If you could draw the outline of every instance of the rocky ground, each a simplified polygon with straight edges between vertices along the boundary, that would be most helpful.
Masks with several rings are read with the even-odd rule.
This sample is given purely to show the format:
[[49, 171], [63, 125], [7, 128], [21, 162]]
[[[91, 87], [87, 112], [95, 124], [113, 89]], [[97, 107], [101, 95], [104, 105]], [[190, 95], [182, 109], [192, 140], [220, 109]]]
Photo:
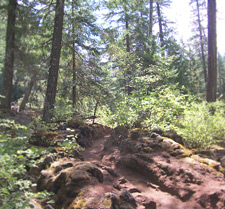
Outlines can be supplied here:
[[[185, 148], [180, 144], [169, 138], [160, 130], [153, 130], [150, 132], [139, 129], [128, 130], [124, 127], [120, 126], [113, 130], [107, 127], [100, 125], [88, 125], [74, 119], [64, 126], [60, 127], [58, 131], [50, 134], [45, 132], [45, 139], [56, 140], [63, 140], [68, 133], [68, 127], [78, 135], [78, 142], [87, 149], [84, 151], [74, 151], [74, 153], [66, 154], [59, 151], [58, 157], [53, 158], [47, 156], [42, 164], [37, 165], [30, 169], [30, 175], [36, 176], [37, 182], [37, 191], [41, 191], [46, 189], [55, 193], [53, 197], [56, 203], [43, 205], [42, 208], [69, 209], [99, 209], [103, 208], [118, 209], [149, 209], [160, 208], [158, 209], [209, 208], [217, 209], [225, 208], [225, 185], [223, 161], [225, 154], [225, 149], [219, 148], [207, 153], [200, 153], [194, 152]], [[44, 134], [44, 133], [35, 133], [31, 142], [38, 146], [48, 146], [48, 143], [38, 144], [40, 140], [39, 136]]]

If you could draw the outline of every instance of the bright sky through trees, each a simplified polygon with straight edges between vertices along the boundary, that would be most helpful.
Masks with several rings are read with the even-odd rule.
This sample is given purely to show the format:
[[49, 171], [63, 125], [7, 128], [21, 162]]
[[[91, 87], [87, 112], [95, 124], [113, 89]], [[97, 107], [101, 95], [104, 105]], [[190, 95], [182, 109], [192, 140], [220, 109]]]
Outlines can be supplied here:
[[[171, 7], [166, 11], [166, 15], [171, 21], [176, 22], [174, 26], [177, 30], [177, 38], [179, 39], [183, 39], [186, 43], [187, 39], [192, 35], [191, 29], [192, 30], [192, 20], [191, 8], [189, 5], [190, 0], [173, 0], [172, 3]], [[225, 43], [224, 39], [225, 31], [225, 0], [217, 0], [217, 42], [218, 50], [221, 54], [225, 54]]]

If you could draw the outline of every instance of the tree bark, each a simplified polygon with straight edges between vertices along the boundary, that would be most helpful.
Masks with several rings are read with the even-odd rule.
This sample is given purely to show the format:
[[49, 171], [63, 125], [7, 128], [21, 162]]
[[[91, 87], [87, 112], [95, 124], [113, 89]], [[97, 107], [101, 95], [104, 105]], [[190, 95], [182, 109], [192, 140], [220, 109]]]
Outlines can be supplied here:
[[43, 120], [47, 122], [48, 122], [52, 119], [56, 95], [58, 78], [59, 65], [61, 48], [62, 34], [63, 21], [64, 11], [64, 0], [57, 0], [55, 12], [54, 30], [53, 35], [52, 47], [51, 52], [50, 65], [48, 78], [47, 87], [44, 106], [43, 116]]
[[207, 90], [207, 94], [206, 98], [207, 102], [215, 102], [216, 100], [217, 77], [217, 44], [216, 21], [216, 0], [208, 0], [208, 75]]
[[148, 33], [148, 37], [150, 40], [152, 36], [153, 22], [153, 0], [150, 0], [149, 3], [149, 22]]
[[159, 34], [161, 49], [164, 45], [164, 40], [163, 33], [162, 18], [161, 14], [160, 5], [158, 2], [156, 2], [157, 6], [158, 21], [159, 23]]
[[[72, 101], [73, 107], [75, 107], [77, 102], [77, 86], [76, 84], [77, 80], [76, 63], [75, 45], [75, 24], [73, 20], [72, 27], [72, 34], [73, 38], [72, 51], [73, 63], [72, 65], [73, 79], [72, 96]], [[74, 3], [72, 3], [72, 15], [74, 18]]]
[[31, 93], [33, 87], [37, 79], [37, 76], [40, 70], [39, 70], [32, 76], [31, 80], [28, 85], [24, 96], [19, 108], [19, 111], [25, 110], [26, 106], [27, 103]]
[[100, 95], [98, 99], [97, 99], [94, 111], [93, 121], [93, 125], [94, 124], [96, 116], [98, 106], [99, 106], [101, 96], [100, 98]]
[[[129, 33], [127, 33], [126, 36], [126, 51], [129, 52], [130, 52], [130, 40]], [[129, 30], [129, 22], [127, 13], [125, 11], [125, 22], [126, 32], [130, 31]]]
[[10, 109], [10, 106], [12, 94], [13, 85], [14, 57], [15, 34], [16, 11], [17, 5], [17, 0], [9, 0], [8, 9], [7, 31], [6, 34], [6, 46], [5, 59], [4, 66], [3, 81], [3, 85], [2, 96], [5, 98], [2, 98], [1, 103], [1, 107], [3, 108]]
[[199, 0], [196, 0], [197, 14], [199, 29], [200, 40], [201, 52], [201, 57], [203, 66], [203, 70], [205, 83], [207, 83], [207, 76], [206, 61], [205, 55], [204, 51], [205, 53], [203, 34], [203, 29], [201, 24], [201, 20], [199, 8]]
[[[127, 34], [126, 35], [126, 49], [127, 53], [130, 53], [130, 42], [129, 27], [129, 20], [128, 16], [126, 12], [126, 9], [125, 12], [125, 26]], [[126, 75], [127, 77], [127, 93], [129, 96], [131, 91], [130, 86], [130, 69], [127, 69]], [[128, 60], [126, 60], [126, 64], [127, 68], [129, 68], [128, 65]], [[129, 58], [129, 55], [127, 55], [127, 58]], [[126, 92], [126, 88], [125, 86], [125, 90]]]
[[218, 62], [218, 66], [219, 80], [219, 97], [223, 97], [223, 94], [222, 96], [223, 93], [222, 94], [223, 89], [222, 75], [221, 64], [221, 58], [222, 58], [218, 53], [218, 59], [219, 57]]

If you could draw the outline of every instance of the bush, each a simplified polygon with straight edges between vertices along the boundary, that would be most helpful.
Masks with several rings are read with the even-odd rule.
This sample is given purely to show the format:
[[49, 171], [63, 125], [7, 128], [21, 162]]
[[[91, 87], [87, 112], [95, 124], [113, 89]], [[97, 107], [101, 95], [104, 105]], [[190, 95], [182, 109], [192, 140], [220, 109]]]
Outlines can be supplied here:
[[201, 102], [203, 103], [196, 103], [192, 102], [190, 106], [185, 109], [182, 120], [180, 120], [181, 126], [177, 128], [178, 133], [183, 137], [187, 146], [193, 148], [202, 148], [207, 149], [213, 144], [218, 143], [224, 137], [225, 133], [225, 115], [224, 110], [225, 104], [221, 102], [211, 103]]
[[179, 91], [173, 91], [167, 88], [156, 93], [150, 93], [144, 96], [133, 95], [125, 98], [116, 104], [116, 109], [112, 112], [111, 110], [107, 110], [106, 106], [103, 107], [99, 113], [104, 116], [101, 116], [102, 120], [100, 120], [107, 123], [105, 124], [114, 126], [119, 125], [125, 125], [132, 126], [137, 123], [141, 123], [142, 127], [146, 127], [150, 129], [160, 127], [165, 129], [169, 127], [182, 113], [186, 105], [186, 97], [179, 94]]
[[206, 149], [210, 147], [211, 145], [216, 144], [224, 138], [225, 134], [225, 109], [224, 111], [225, 104], [222, 102], [211, 103], [201, 102], [196, 102], [192, 96], [183, 95], [177, 90], [172, 90], [168, 88], [157, 92], [153, 92], [143, 96], [137, 95], [127, 96], [122, 100], [116, 104], [116, 108], [114, 111], [106, 106], [101, 107], [99, 113], [101, 116], [101, 122], [111, 126], [126, 125], [131, 127], [137, 123], [148, 129], [159, 128], [163, 129], [164, 131], [173, 129], [184, 138], [184, 141], [187, 147], [192, 148], [201, 148]]
[[28, 204], [30, 199], [44, 197], [49, 196], [48, 192], [43, 192], [34, 194], [31, 190], [32, 182], [27, 176], [27, 172], [26, 167], [29, 167], [35, 164], [37, 158], [41, 156], [43, 150], [32, 147], [29, 149], [27, 149], [28, 145], [28, 138], [30, 134], [27, 127], [16, 124], [14, 121], [6, 120], [0, 120], [0, 127], [1, 131], [0, 138], [0, 209], [16, 208], [20, 209], [28, 207], [29, 208], [33, 208], [33, 205]]

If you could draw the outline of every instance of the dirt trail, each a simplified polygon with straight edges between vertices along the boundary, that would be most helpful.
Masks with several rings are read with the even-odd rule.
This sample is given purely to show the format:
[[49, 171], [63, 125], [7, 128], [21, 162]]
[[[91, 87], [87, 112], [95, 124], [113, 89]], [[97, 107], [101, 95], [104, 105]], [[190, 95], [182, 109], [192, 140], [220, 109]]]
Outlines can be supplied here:
[[[129, 191], [133, 196], [136, 200], [138, 205], [138, 209], [154, 208], [165, 209], [202, 208], [200, 205], [196, 205], [196, 201], [192, 201], [194, 197], [187, 201], [182, 201], [176, 196], [164, 191], [160, 187], [160, 186], [151, 181], [148, 177], [146, 177], [139, 172], [135, 172], [131, 170], [117, 164], [118, 161], [124, 154], [120, 152], [117, 146], [113, 146], [109, 141], [111, 137], [109, 135], [94, 141], [93, 145], [81, 153], [86, 161], [90, 161], [96, 165], [100, 168], [103, 174], [104, 178], [104, 182], [94, 187], [96, 195], [100, 197], [104, 193], [109, 191], [111, 192], [120, 190], [125, 189]], [[209, 192], [212, 185], [215, 190], [215, 184], [211, 185], [209, 181], [207, 186], [205, 185]], [[175, 159], [169, 159], [174, 162], [174, 166], [179, 166], [175, 161]], [[218, 183], [218, 188], [220, 186]], [[160, 161], [160, 158], [157, 159]]]
[[[54, 208], [59, 209], [63, 208], [68, 209], [139, 209], [199, 209], [204, 208], [211, 209], [220, 209], [225, 208], [225, 181], [224, 176], [225, 170], [220, 162], [213, 160], [206, 156], [195, 154], [170, 138], [164, 137], [154, 131], [150, 132], [145, 130], [127, 130], [125, 127], [119, 126], [113, 130], [109, 128], [99, 125], [91, 126], [83, 124], [77, 124], [75, 119], [74, 127], [79, 125], [79, 129], [76, 128], [80, 137], [78, 142], [86, 147], [85, 151], [79, 153], [75, 152], [74, 155], [63, 155], [49, 163], [47, 169], [41, 170], [47, 166], [38, 169], [40, 175], [38, 179], [37, 186], [38, 191], [46, 190], [55, 192], [54, 200], [55, 200]], [[60, 129], [60, 135], [59, 139], [64, 139], [68, 134], [66, 131], [63, 136]], [[221, 154], [225, 153], [225, 148], [219, 153]]]

